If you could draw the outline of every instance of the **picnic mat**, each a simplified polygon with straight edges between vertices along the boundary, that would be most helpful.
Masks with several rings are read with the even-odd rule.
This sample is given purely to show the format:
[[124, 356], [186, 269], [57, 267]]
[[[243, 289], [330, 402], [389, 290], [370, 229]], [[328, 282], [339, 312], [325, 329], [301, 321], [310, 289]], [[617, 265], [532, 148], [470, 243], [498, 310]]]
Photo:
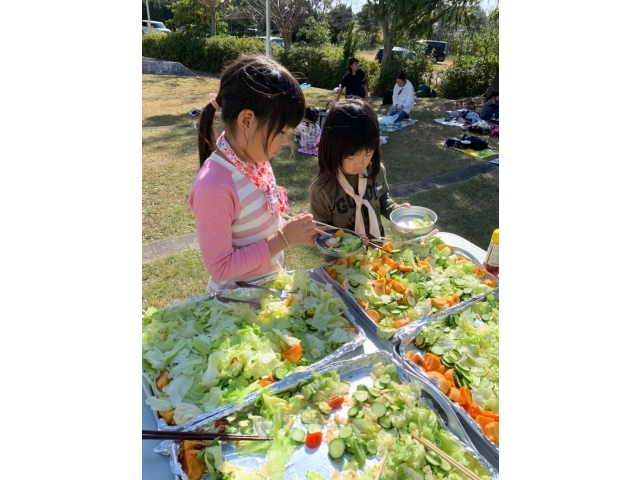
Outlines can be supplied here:
[[[399, 122], [391, 124], [380, 124], [380, 128], [381, 132], [390, 133], [404, 128], [413, 124], [417, 122], [417, 120], [411, 119], [404, 119]], [[384, 117], [382, 116], [378, 116], [378, 120]]]
[[497, 155], [499, 153], [490, 149], [486, 149], [479, 151], [474, 150], [470, 149], [462, 149], [451, 147], [453, 149], [480, 159], [483, 159]]
[[448, 126], [456, 126], [460, 127], [464, 125], [463, 123], [459, 123], [454, 121], [445, 121], [444, 117], [442, 118], [437, 118], [433, 120], [436, 123]]

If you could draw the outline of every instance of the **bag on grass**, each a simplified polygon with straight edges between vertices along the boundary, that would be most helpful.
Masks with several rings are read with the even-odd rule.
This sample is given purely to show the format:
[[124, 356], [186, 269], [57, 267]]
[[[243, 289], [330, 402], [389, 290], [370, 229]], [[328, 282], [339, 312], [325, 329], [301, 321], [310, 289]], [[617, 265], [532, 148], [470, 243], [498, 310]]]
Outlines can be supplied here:
[[393, 90], [388, 90], [383, 93], [383, 100], [382, 105], [391, 105], [393, 102]]
[[470, 141], [469, 148], [470, 148], [476, 151], [480, 151], [488, 148], [489, 146], [487, 141], [478, 137], [466, 135], [462, 136], [462, 141]]

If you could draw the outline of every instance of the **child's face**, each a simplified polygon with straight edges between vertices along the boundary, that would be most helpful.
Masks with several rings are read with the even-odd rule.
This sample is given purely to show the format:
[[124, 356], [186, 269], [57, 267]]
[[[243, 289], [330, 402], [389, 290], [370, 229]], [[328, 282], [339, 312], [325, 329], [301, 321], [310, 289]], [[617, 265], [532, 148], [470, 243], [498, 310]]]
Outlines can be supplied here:
[[350, 175], [355, 175], [367, 168], [371, 161], [374, 151], [367, 152], [364, 150], [356, 153], [355, 155], [344, 158], [341, 167], [344, 173]]
[[288, 130], [282, 130], [281, 132], [277, 132], [268, 144], [266, 153], [265, 151], [264, 142], [268, 133], [265, 125], [261, 127], [257, 133], [251, 139], [247, 148], [247, 152], [252, 160], [258, 163], [266, 162], [277, 155], [283, 146], [289, 144], [289, 134]]

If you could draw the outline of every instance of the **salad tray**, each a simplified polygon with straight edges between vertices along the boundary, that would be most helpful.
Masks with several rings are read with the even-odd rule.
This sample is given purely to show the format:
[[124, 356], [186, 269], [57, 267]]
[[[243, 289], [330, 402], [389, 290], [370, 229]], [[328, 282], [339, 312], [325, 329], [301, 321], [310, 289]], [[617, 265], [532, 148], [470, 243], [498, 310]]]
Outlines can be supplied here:
[[[296, 395], [301, 399], [300, 391], [304, 392], [308, 381], [317, 382], [322, 374], [329, 374], [347, 384], [343, 391], [344, 398], [358, 398], [357, 394], [363, 390], [370, 391], [376, 380], [382, 379], [390, 366], [400, 388], [385, 390], [411, 392], [409, 397], [416, 403], [410, 407], [411, 400], [404, 404], [407, 398], [400, 393], [402, 399], [395, 404], [404, 405], [401, 410], [413, 408], [429, 415], [437, 439], [431, 441], [448, 443], [450, 450], [467, 461], [467, 468], [471, 468], [485, 480], [498, 478], [498, 472], [474, 447], [457, 416], [438, 388], [414, 374], [403, 366], [387, 352], [381, 351], [328, 365], [313, 372], [305, 372], [295, 378], [289, 377], [266, 391], [254, 393], [234, 405], [229, 405], [209, 418], [192, 425], [188, 431], [206, 431], [227, 420], [238, 423], [238, 418], [244, 418], [259, 405], [264, 412], [267, 398], [261, 395], [268, 394], [269, 405], [281, 394], [290, 394], [289, 401]], [[269, 464], [276, 455], [271, 456], [276, 447], [268, 446], [270, 453], [238, 453], [236, 446], [230, 442], [221, 442], [217, 452], [225, 472], [235, 472], [232, 478], [254, 479], [269, 478], [291, 480], [345, 478], [336, 472], [354, 471], [355, 466], [344, 458], [334, 456], [328, 443], [329, 438], [347, 438], [341, 435], [347, 428], [363, 437], [364, 433], [358, 428], [363, 423], [356, 423], [356, 417], [349, 419], [350, 403], [346, 402], [334, 408], [325, 420], [315, 425], [322, 434], [320, 446], [294, 445], [285, 458], [280, 460], [280, 473], [269, 471]], [[426, 427], [392, 425], [382, 428], [382, 417], [373, 434], [374, 449], [368, 451], [366, 460], [358, 468], [358, 477], [365, 471], [369, 475], [376, 470], [385, 451], [390, 452], [386, 464], [409, 461], [406, 457], [398, 460], [391, 445], [416, 451], [416, 444], [401, 445], [408, 435], [399, 433]], [[281, 428], [270, 426], [260, 436], [267, 435], [274, 440], [268, 444], [274, 445], [286, 436], [294, 437], [294, 430], [311, 429], [312, 425], [303, 423], [296, 410], [288, 424], [285, 417], [278, 420]], [[170, 465], [172, 472], [183, 480], [189, 480], [181, 461], [184, 450], [180, 443], [167, 441], [158, 447], [155, 452], [170, 455]], [[393, 465], [392, 469], [403, 470], [403, 466]], [[255, 415], [251, 416], [254, 425], [258, 425]], [[339, 424], [340, 431], [329, 432]], [[214, 468], [211, 463], [207, 463], [207, 468]], [[365, 424], [373, 417], [366, 417]], [[203, 479], [210, 478], [205, 472]], [[301, 414], [309, 410], [308, 406]], [[249, 442], [254, 444], [267, 442]]]
[[[366, 310], [358, 302], [351, 292], [336, 279], [332, 278], [327, 269], [336, 265], [340, 265], [344, 260], [339, 260], [335, 262], [328, 263], [317, 269], [324, 278], [325, 282], [334, 287], [357, 314], [357, 319], [362, 322], [371, 331], [378, 336], [385, 346], [392, 349], [398, 340], [396, 336], [408, 330], [416, 322], [439, 314], [428, 313], [420, 316], [407, 325], [394, 329], [381, 329], [375, 321], [367, 315]], [[463, 307], [495, 290], [498, 284], [498, 279], [490, 273], [485, 271], [479, 260], [466, 251], [453, 245], [446, 245], [453, 251], [452, 256], [465, 257], [485, 274], [480, 277], [492, 283], [493, 287], [485, 287], [466, 295], [469, 296], [444, 312], [451, 311], [451, 308]], [[435, 237], [441, 242], [437, 235], [433, 236], [425, 236], [403, 243], [420, 242], [432, 242]], [[357, 275], [358, 280], [362, 280], [363, 275]], [[374, 289], [373, 285], [366, 287], [370, 290]], [[401, 252], [403, 248], [393, 251]], [[422, 279], [427, 278], [423, 272]], [[368, 281], [374, 282], [369, 278]], [[387, 252], [383, 253], [388, 256]], [[347, 273], [351, 274], [352, 270]], [[409, 249], [412, 247], [404, 247]]]
[[[430, 382], [437, 386], [439, 381], [428, 376], [420, 366], [406, 357], [407, 353], [414, 352], [422, 356], [427, 352], [415, 346], [415, 340], [422, 328], [431, 323], [443, 320], [452, 315], [461, 313], [485, 301], [489, 295], [499, 298], [499, 292], [497, 288], [493, 293], [483, 296], [466, 305], [461, 305], [435, 316], [420, 320], [411, 325], [404, 331], [397, 334], [395, 338], [398, 342], [394, 350], [394, 356], [399, 361], [410, 371], [424, 381]], [[460, 418], [462, 423], [478, 451], [497, 469], [499, 464], [499, 447], [485, 436], [481, 427], [468, 412], [455, 402], [445, 396], [447, 402]], [[480, 325], [483, 321], [475, 320], [476, 324]]]
[[[270, 387], [275, 386], [290, 377], [294, 377], [306, 370], [316, 370], [356, 350], [363, 345], [366, 339], [366, 334], [355, 320], [353, 313], [349, 309], [348, 304], [344, 303], [342, 297], [331, 287], [319, 281], [319, 274], [310, 269], [309, 271], [289, 272], [281, 272], [282, 274], [287, 275], [301, 274], [306, 275], [309, 282], [315, 284], [314, 288], [331, 294], [324, 294], [324, 297], [336, 299], [326, 301], [335, 304], [344, 306], [340, 308], [342, 318], [352, 333], [347, 334], [349, 341], [346, 341], [324, 356], [320, 355], [316, 362], [310, 363], [304, 367], [296, 368], [295, 371], [290, 371], [282, 378], [278, 379], [275, 373], [280, 369], [274, 367], [272, 375]], [[206, 302], [211, 302], [211, 299], [221, 294], [227, 299], [231, 300], [236, 299], [241, 303], [227, 303], [219, 305], [238, 305], [253, 309], [253, 304], [246, 304], [242, 302], [252, 302], [259, 301], [270, 295], [264, 288], [246, 288], [241, 288], [192, 297], [175, 304], [167, 307], [159, 312], [176, 310], [184, 307], [188, 310], [201, 306]], [[188, 420], [177, 425], [170, 425], [159, 413], [156, 409], [152, 409], [159, 430], [183, 430], [196, 423], [217, 414], [220, 411], [224, 410], [225, 404], [230, 403], [222, 401], [217, 407], [209, 411], [199, 413]], [[148, 370], [145, 374], [145, 369], [143, 363], [142, 380], [142, 386], [146, 399], [147, 405], [151, 405], [157, 398], [162, 397], [162, 392], [159, 392], [154, 380]], [[278, 280], [280, 274], [276, 273], [251, 283], [258, 287], [273, 287], [273, 283]], [[320, 338], [319, 332], [307, 332], [310, 336], [317, 337], [313, 339], [309, 338], [308, 341], [317, 345]], [[277, 292], [286, 299], [287, 293], [274, 287]], [[329, 325], [324, 333], [325, 336], [329, 336], [331, 326]], [[216, 355], [213, 354], [209, 356], [209, 366], [211, 363], [211, 357]], [[218, 312], [218, 318], [226, 318]], [[326, 346], [322, 352], [323, 354], [327, 352]], [[324, 344], [327, 344], [328, 340], [325, 337]], [[281, 320], [276, 317], [273, 322]], [[340, 329], [335, 327], [334, 331]], [[289, 333], [286, 329], [282, 331]], [[295, 337], [295, 333], [290, 335]], [[276, 300], [275, 296], [272, 300]]]

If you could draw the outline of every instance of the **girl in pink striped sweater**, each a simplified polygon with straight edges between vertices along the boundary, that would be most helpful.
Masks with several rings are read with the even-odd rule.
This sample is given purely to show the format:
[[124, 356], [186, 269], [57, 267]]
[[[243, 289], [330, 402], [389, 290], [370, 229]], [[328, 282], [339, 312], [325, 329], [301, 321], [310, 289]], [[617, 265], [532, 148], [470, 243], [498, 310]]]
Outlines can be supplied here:
[[[198, 238], [203, 261], [211, 277], [207, 289], [209, 293], [222, 289], [235, 287], [236, 280], [250, 281], [280, 270], [284, 265], [283, 249], [296, 244], [314, 245], [315, 227], [312, 216], [306, 213], [286, 222], [280, 217], [280, 213], [288, 213], [288, 203], [285, 189], [277, 185], [269, 162], [289, 140], [288, 132], [301, 122], [305, 109], [305, 100], [298, 83], [284, 67], [260, 54], [242, 57], [226, 68], [221, 77], [219, 92], [201, 112], [199, 123], [199, 153], [201, 166], [189, 197], [189, 202], [195, 218]], [[216, 140], [213, 121], [216, 110], [220, 112], [226, 128]]]

